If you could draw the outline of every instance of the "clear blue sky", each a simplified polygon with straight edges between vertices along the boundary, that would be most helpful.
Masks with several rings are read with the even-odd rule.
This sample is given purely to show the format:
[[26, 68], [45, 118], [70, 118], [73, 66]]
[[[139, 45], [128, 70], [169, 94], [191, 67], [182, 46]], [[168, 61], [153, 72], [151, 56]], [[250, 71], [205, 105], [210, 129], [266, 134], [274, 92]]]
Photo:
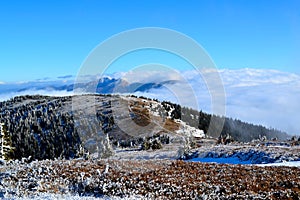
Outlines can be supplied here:
[[282, 0], [278, 1], [274, 0], [270, 1], [264, 0], [209, 1], [161, 0], [157, 1], [135, 0], [117, 1], [95, 0], [60, 1], [52, 0], [34, 1], [28, 0], [24, 1], [4, 0], [0, 2], [0, 63], [1, 69], [0, 80], [5, 82], [30, 80], [47, 77], [55, 77], [63, 75], [76, 74], [83, 61], [91, 50], [102, 41], [113, 35], [126, 30], [141, 27], [161, 27], [173, 29], [183, 33], [193, 38], [204, 47], [211, 56], [219, 68], [227, 68], [234, 69], [247, 67], [252, 68], [271, 68], [300, 74], [300, 1]]

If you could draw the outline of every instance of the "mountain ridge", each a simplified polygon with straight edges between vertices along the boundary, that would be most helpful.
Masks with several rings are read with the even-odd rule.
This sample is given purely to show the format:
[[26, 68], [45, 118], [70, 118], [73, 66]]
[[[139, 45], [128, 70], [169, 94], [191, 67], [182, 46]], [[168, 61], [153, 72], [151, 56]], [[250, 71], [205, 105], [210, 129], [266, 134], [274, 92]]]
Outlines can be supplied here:
[[[87, 152], [92, 152], [101, 147], [103, 151], [109, 154], [115, 148], [121, 145], [147, 149], [146, 143], [154, 149], [163, 147], [166, 141], [171, 141], [171, 144], [177, 145], [178, 141], [177, 137], [181, 138], [202, 137], [206, 137], [207, 132], [212, 115], [208, 114], [191, 109], [169, 102], [162, 102], [144, 97], [111, 95], [83, 95], [60, 97], [38, 96], [29, 96], [24, 96], [16, 97], [8, 101], [0, 102], [0, 110], [1, 122], [5, 124], [7, 130], [12, 140], [12, 145], [16, 150], [11, 157], [19, 159], [30, 156], [34, 159], [73, 158], [82, 156]], [[225, 118], [224, 130], [220, 133], [222, 137], [230, 136], [232, 139], [244, 142], [262, 138], [271, 139], [277, 136], [277, 139], [284, 139], [287, 137], [286, 133], [272, 129], [268, 129], [264, 127], [250, 124], [228, 118]], [[158, 141], [157, 144], [148, 143], [147, 141]], [[77, 107], [74, 103], [74, 99], [79, 98], [75, 102], [79, 103]], [[109, 143], [113, 143], [113, 147], [110, 146]]]

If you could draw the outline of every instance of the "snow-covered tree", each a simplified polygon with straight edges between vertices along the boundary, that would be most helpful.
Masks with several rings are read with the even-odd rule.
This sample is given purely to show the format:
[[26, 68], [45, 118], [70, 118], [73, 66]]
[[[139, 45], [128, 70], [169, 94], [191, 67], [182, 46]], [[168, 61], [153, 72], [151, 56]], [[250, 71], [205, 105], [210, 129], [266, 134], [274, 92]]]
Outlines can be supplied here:
[[186, 135], [188, 136], [183, 136], [182, 138], [182, 142], [183, 142], [182, 146], [180, 146], [177, 152], [177, 157], [178, 159], [182, 159], [183, 160], [188, 159], [189, 155], [190, 157], [191, 150], [192, 148], [195, 144], [193, 140], [193, 138], [194, 137]]
[[8, 132], [4, 123], [0, 123], [0, 155], [2, 160], [8, 160], [12, 158], [12, 156], [14, 148], [12, 147], [12, 143], [10, 135]]
[[101, 137], [100, 141], [98, 141], [97, 152], [98, 150], [97, 154], [98, 152], [98, 158], [107, 158], [113, 155], [114, 155], [114, 151], [109, 138], [108, 134], [104, 135], [106, 136]]

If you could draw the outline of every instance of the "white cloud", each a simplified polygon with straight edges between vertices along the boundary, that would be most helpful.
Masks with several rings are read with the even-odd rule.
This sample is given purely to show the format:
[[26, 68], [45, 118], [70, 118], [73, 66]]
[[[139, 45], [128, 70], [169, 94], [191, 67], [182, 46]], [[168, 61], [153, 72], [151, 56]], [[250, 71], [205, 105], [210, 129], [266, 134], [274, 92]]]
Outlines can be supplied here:
[[73, 92], [64, 90], [27, 90], [19, 92], [14, 92], [0, 93], [0, 101], [4, 101], [9, 100], [9, 99], [17, 96], [28, 95], [38, 95], [55, 96], [66, 96], [73, 95]]
[[161, 70], [141, 69], [134, 70], [123, 74], [122, 79], [128, 82], [129, 83], [133, 83], [137, 82], [141, 83], [158, 82], [162, 82], [166, 80], [182, 80], [183, 77], [181, 75], [178, 71], [167, 68], [162, 68]]

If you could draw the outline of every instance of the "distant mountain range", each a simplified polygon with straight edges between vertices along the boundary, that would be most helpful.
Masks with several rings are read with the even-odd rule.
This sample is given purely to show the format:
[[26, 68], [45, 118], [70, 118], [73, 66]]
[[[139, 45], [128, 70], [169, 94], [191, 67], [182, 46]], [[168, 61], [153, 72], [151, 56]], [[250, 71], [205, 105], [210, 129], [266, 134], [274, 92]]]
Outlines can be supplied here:
[[[128, 83], [121, 79], [112, 78], [104, 77], [98, 81], [94, 81], [83, 83], [76, 84], [76, 88], [84, 90], [86, 92], [90, 93], [109, 94], [117, 92], [121, 93], [147, 92], [153, 89], [159, 89], [163, 87], [168, 84], [173, 84], [177, 81], [170, 80], [164, 81], [157, 83], [156, 82], [144, 83], [136, 82], [132, 83]], [[1, 90], [0, 94], [7, 93], [22, 93], [28, 91], [29, 93], [33, 91], [61, 91], [72, 92], [74, 88], [74, 83], [70, 81], [66, 82], [54, 81], [49, 81], [51, 82], [45, 81], [47, 82], [30, 82], [18, 84], [4, 84], [0, 85]], [[96, 89], [93, 87], [96, 86]]]

